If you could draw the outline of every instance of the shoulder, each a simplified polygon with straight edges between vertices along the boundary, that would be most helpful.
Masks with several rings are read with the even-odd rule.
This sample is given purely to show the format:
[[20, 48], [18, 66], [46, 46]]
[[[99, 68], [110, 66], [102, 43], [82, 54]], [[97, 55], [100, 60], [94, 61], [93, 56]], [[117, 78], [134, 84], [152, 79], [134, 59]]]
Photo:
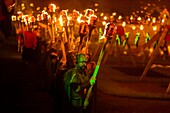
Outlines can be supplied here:
[[77, 70], [74, 68], [71, 69], [65, 72], [64, 77], [64, 81], [66, 81], [70, 79], [71, 79], [71, 77], [75, 74]]
[[96, 63], [94, 62], [89, 62], [87, 65], [87, 69], [92, 69], [96, 67]]
[[75, 68], [71, 68], [73, 69], [69, 69], [68, 72], [67, 70], [65, 74], [70, 73], [74, 73], [78, 70]]

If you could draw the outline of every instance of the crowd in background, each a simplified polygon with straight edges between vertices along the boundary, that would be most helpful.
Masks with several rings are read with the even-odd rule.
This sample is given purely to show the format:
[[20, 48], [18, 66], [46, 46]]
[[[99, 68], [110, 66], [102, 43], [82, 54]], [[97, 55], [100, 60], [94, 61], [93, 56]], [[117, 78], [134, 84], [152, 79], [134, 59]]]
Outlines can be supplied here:
[[[6, 9], [5, 5], [1, 5], [0, 10], [4, 13], [1, 13], [0, 18], [0, 25], [1, 31], [5, 37], [9, 37], [12, 27], [16, 31], [15, 35], [17, 40], [18, 45], [18, 49], [17, 51], [21, 53], [23, 62], [27, 65], [31, 63], [37, 64], [39, 67], [41, 76], [44, 74], [54, 79], [59, 82], [55, 85], [58, 86], [58, 92], [66, 92], [62, 94], [67, 98], [66, 103], [67, 107], [71, 109], [79, 112], [87, 107], [86, 98], [89, 90], [95, 83], [95, 78], [93, 76], [94, 71], [96, 67], [96, 62], [91, 59], [94, 52], [92, 49], [95, 43], [100, 44], [101, 40], [104, 38], [108, 44], [115, 41], [117, 45], [124, 46], [124, 42], [130, 37], [126, 35], [126, 31], [130, 33], [131, 37], [135, 37], [135, 43], [136, 49], [139, 45], [139, 37], [141, 37], [141, 33], [146, 39], [147, 35], [145, 34], [152, 30], [145, 31], [139, 27], [145, 26], [149, 28], [154, 26], [158, 26], [157, 32], [154, 31], [154, 35], [158, 32], [163, 32], [162, 28], [170, 29], [169, 24], [169, 13], [166, 8], [162, 12], [158, 21], [138, 20], [133, 21], [129, 18], [124, 20], [120, 19], [110, 18], [109, 21], [104, 21], [100, 18], [96, 16], [94, 11], [92, 9], [88, 9], [84, 12], [81, 15], [79, 11], [74, 10], [70, 13], [66, 10], [62, 10], [57, 14], [53, 9], [53, 5], [50, 7], [48, 7], [49, 13], [45, 10], [40, 14], [36, 15], [36, 19], [34, 15], [25, 15], [21, 12], [18, 13], [16, 17], [12, 17], [12, 21], [10, 21], [13, 13], [13, 8], [10, 12]], [[169, 30], [165, 39], [166, 45], [170, 39], [170, 34]], [[133, 30], [133, 25], [138, 27]], [[136, 32], [133, 36], [131, 31]], [[165, 22], [160, 22], [162, 18]], [[61, 95], [61, 93], [57, 95]]]

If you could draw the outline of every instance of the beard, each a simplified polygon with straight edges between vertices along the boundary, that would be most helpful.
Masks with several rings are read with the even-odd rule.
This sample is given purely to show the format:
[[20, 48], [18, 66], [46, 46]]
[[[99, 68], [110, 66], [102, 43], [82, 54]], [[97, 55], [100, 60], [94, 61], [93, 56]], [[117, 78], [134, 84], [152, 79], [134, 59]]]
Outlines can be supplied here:
[[86, 65], [84, 65], [79, 68], [82, 72], [83, 71], [87, 68]]

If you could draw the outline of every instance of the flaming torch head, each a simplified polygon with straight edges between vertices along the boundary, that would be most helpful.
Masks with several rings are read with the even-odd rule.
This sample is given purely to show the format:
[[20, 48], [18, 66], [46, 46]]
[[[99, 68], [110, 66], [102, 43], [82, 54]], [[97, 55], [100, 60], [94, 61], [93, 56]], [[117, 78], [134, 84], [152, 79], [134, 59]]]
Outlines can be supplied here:
[[49, 4], [48, 8], [49, 10], [49, 12], [55, 12], [56, 9], [56, 5], [54, 4]]
[[63, 26], [67, 26], [68, 19], [67, 16], [67, 11], [66, 10], [62, 10], [60, 13], [62, 19], [63, 25]]
[[94, 15], [94, 10], [90, 9], [87, 9], [85, 13], [85, 16], [90, 17], [90, 15]]
[[105, 27], [105, 31], [104, 35], [107, 37], [111, 37], [109, 38], [113, 37], [115, 30], [115, 25], [111, 23], [107, 23]]
[[96, 28], [97, 16], [95, 15], [91, 15], [89, 21], [89, 25], [90, 29], [95, 29]]
[[87, 22], [83, 21], [80, 23], [79, 31], [80, 37], [83, 37], [87, 35], [89, 31], [88, 24]]

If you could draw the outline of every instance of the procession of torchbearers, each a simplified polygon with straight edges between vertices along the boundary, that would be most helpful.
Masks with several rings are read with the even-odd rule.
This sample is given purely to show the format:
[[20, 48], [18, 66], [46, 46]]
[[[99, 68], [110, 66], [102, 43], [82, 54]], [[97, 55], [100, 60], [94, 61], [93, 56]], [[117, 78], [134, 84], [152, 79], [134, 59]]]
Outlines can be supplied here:
[[[107, 48], [106, 46], [115, 44], [117, 46], [110, 46], [113, 47], [119, 47], [123, 48], [127, 45], [129, 47], [128, 37], [129, 39], [131, 34], [131, 30], [136, 31], [134, 44], [138, 49], [140, 36], [142, 35], [146, 38], [146, 44], [150, 39], [150, 35], [149, 31], [144, 31], [144, 25], [146, 26], [153, 27], [154, 34], [155, 36], [155, 31], [162, 33], [165, 28], [170, 29], [170, 18], [169, 13], [166, 8], [162, 12], [160, 16], [163, 22], [156, 22], [155, 17], [151, 22], [147, 21], [141, 21], [141, 18], [137, 18], [136, 24], [132, 23], [133, 18], [128, 19], [130, 20], [123, 21], [121, 15], [117, 20], [112, 18], [108, 21], [103, 21], [96, 15], [94, 10], [90, 9], [86, 9], [84, 13], [74, 10], [70, 13], [66, 10], [56, 11], [56, 7], [55, 4], [49, 4], [48, 9], [45, 9], [41, 12], [35, 15], [31, 14], [25, 15], [22, 11], [18, 11], [15, 15], [12, 16], [12, 23], [15, 27], [17, 36], [18, 44], [18, 52], [22, 52], [22, 58], [25, 63], [33, 62], [37, 62], [44, 65], [45, 64], [50, 71], [47, 71], [55, 78], [61, 78], [58, 76], [63, 76], [63, 88], [64, 102], [67, 107], [66, 112], [82, 112], [86, 111], [90, 104], [93, 93], [93, 86], [95, 86], [97, 74], [99, 70], [100, 65]], [[96, 52], [91, 50], [91, 46], [95, 46], [94, 43], [97, 43], [96, 50], [98, 50], [98, 45], [101, 45], [100, 53], [96, 62], [92, 58]], [[166, 53], [166, 54], [170, 54], [167, 51], [168, 50], [167, 45], [170, 39], [170, 31], [168, 31], [166, 36], [164, 45], [162, 49], [166, 49]], [[126, 23], [130, 25], [125, 27]], [[136, 26], [139, 26], [138, 30]], [[44, 64], [41, 62], [45, 62]]]
[[[22, 52], [22, 59], [25, 63], [34, 62], [43, 62], [41, 57], [48, 56], [44, 60], [46, 61], [45, 65], [49, 66], [48, 68], [51, 74], [56, 78], [61, 75], [61, 70], [64, 70], [66, 72], [63, 76], [63, 85], [65, 90], [63, 91], [66, 99], [65, 101], [69, 111], [71, 112], [72, 110], [76, 112], [82, 111], [81, 107], [82, 108], [86, 108], [88, 104], [89, 97], [85, 96], [88, 91], [89, 87], [94, 85], [96, 78], [92, 76], [93, 72], [95, 68], [95, 62], [91, 62], [91, 54], [88, 48], [89, 44], [90, 44], [92, 31], [96, 28], [97, 17], [92, 9], [87, 9], [85, 14], [80, 16], [78, 11], [74, 10], [71, 15], [68, 15], [66, 10], [62, 10], [59, 14], [55, 13], [55, 5], [50, 3], [48, 12], [42, 10], [42, 13], [37, 15], [37, 19], [33, 16], [25, 15], [21, 12], [17, 12], [18, 14], [16, 17], [12, 16], [13, 23], [16, 29], [18, 42], [18, 52]], [[51, 64], [49, 65], [47, 63], [47, 62]]]

